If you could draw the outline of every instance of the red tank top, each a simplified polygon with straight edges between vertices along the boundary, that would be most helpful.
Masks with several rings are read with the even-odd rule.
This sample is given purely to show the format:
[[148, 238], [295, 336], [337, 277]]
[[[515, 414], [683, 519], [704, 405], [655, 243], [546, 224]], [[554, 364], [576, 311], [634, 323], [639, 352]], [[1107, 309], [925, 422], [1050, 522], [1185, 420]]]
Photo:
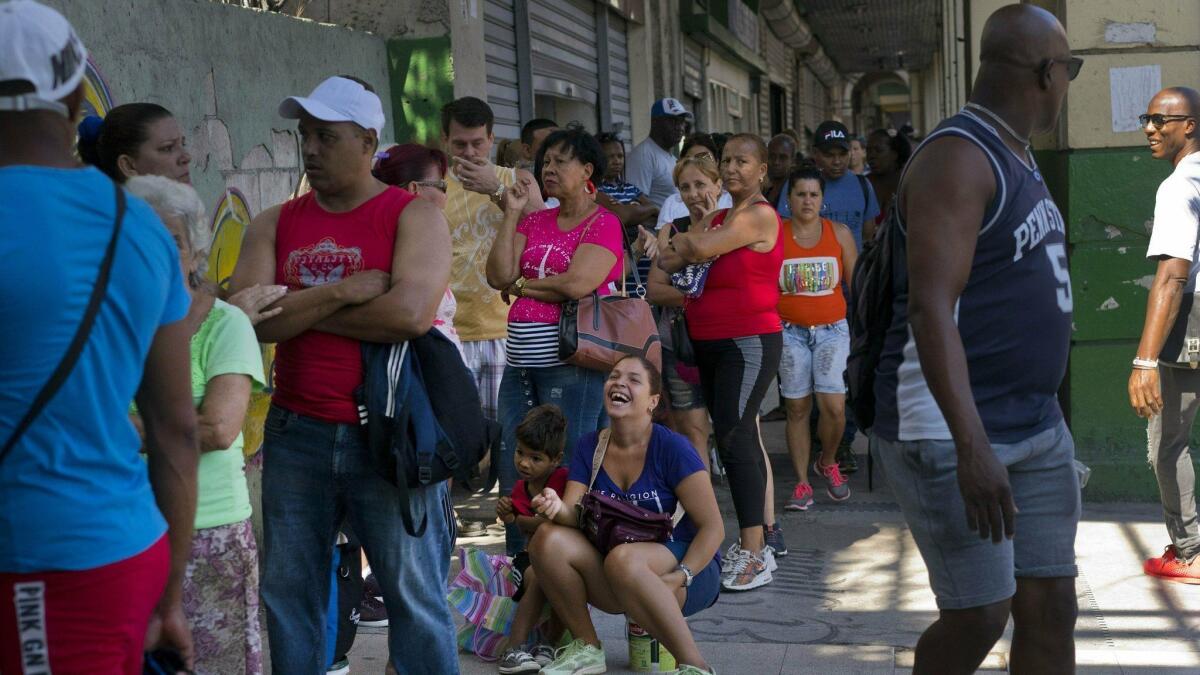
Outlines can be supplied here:
[[[783, 223], [775, 213], [780, 229], [780, 234], [773, 249], [764, 253], [753, 252], [748, 246], [721, 255], [711, 267], [701, 296], [687, 304], [685, 309], [689, 332], [692, 339], [705, 340], [727, 339], [779, 332], [782, 328], [777, 310], [780, 295], [778, 277], [783, 258]], [[729, 213], [727, 208], [715, 216], [712, 225], [718, 227]]]
[[[391, 272], [398, 218], [405, 207], [416, 197], [395, 187], [390, 187], [347, 213], [330, 213], [320, 206], [312, 192], [287, 202], [281, 208], [276, 233], [276, 283], [298, 290], [336, 282], [356, 273], [372, 269]], [[315, 330], [310, 330], [277, 345], [273, 402], [291, 411], [333, 423], [358, 423], [354, 392], [363, 380], [360, 341]]]
[[779, 286], [782, 294], [778, 307], [780, 316], [784, 322], [809, 327], [834, 323], [846, 318], [847, 306], [841, 287], [843, 274], [842, 265], [842, 248], [836, 237], [832, 221], [821, 218], [821, 237], [813, 248], [803, 248], [794, 240], [790, 225], [786, 224], [782, 232], [784, 259], [779, 278]]

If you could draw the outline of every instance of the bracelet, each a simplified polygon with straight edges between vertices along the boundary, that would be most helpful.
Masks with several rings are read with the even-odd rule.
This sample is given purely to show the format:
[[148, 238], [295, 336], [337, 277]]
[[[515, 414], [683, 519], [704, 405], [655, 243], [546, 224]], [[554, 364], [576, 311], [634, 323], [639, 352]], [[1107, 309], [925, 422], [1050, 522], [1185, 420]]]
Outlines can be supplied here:
[[1135, 369], [1150, 370], [1154, 370], [1158, 368], [1158, 359], [1151, 359], [1133, 358], [1132, 364]]

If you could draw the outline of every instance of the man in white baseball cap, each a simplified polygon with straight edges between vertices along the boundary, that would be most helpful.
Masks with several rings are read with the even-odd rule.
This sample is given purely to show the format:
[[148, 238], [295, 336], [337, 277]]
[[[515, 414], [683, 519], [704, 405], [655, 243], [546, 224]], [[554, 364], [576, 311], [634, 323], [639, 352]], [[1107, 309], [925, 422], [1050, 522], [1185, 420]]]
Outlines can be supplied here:
[[[192, 667], [192, 641], [182, 606], [182, 579], [190, 552], [195, 508], [198, 453], [188, 365], [191, 328], [183, 321], [190, 304], [174, 242], [154, 212], [93, 167], [82, 167], [72, 154], [75, 120], [82, 104], [86, 50], [64, 16], [31, 0], [0, 2], [0, 226], [5, 234], [0, 240], [0, 300], [7, 324], [21, 329], [0, 331], [0, 378], [7, 394], [0, 400], [0, 490], [6, 505], [0, 512], [0, 672], [140, 672], [144, 645], [172, 647]], [[143, 445], [128, 420], [128, 404], [136, 398], [147, 432]]]
[[318, 120], [329, 122], [353, 122], [365, 130], [375, 130], [377, 142], [382, 132], [385, 121], [381, 100], [371, 87], [360, 79], [349, 76], [333, 76], [320, 83], [308, 97], [290, 96], [279, 104], [279, 116], [289, 119], [300, 119], [303, 111]]
[[408, 491], [428, 521], [423, 537], [411, 536], [403, 525], [399, 489], [376, 472], [359, 419], [355, 391], [364, 381], [360, 342], [398, 343], [427, 333], [449, 282], [451, 257], [450, 229], [437, 205], [376, 180], [370, 170], [384, 119], [381, 101], [368, 84], [350, 76], [325, 79], [308, 97], [289, 97], [278, 106], [281, 117], [298, 119], [302, 159], [313, 191], [260, 213], [247, 231], [232, 282], [234, 292], [261, 283], [288, 285], [289, 292], [274, 305], [283, 311], [255, 326], [260, 342], [279, 343], [275, 364], [275, 389], [266, 422], [263, 492], [264, 538], [261, 594], [266, 610], [272, 667], [279, 673], [325, 673], [324, 616], [329, 597], [333, 537], [344, 516], [367, 551], [390, 619], [389, 654], [398, 673], [457, 673], [454, 625], [443, 591], [452, 544], [446, 483]]
[[683, 138], [694, 116], [675, 98], [662, 98], [652, 105], [650, 134], [629, 153], [626, 164], [626, 180], [639, 188], [659, 208], [676, 190], [672, 176], [676, 158], [673, 152]]
[[0, 81], [10, 84], [0, 96], [0, 111], [50, 110], [67, 117], [69, 109], [62, 99], [73, 93], [82, 81], [86, 67], [87, 52], [71, 25], [57, 11], [31, 0], [14, 0], [0, 4]]

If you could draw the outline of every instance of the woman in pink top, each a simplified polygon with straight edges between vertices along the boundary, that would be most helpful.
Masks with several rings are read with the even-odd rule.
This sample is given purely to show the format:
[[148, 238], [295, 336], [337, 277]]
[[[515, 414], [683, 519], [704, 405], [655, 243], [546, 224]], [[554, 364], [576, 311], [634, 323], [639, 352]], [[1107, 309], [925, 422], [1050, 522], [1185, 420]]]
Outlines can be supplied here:
[[659, 266], [671, 273], [689, 264], [713, 260], [701, 295], [686, 304], [685, 314], [700, 373], [704, 398], [713, 421], [718, 452], [726, 469], [740, 530], [740, 540], [728, 553], [722, 571], [722, 586], [731, 591], [749, 590], [770, 583], [775, 562], [771, 549], [764, 544], [764, 510], [767, 473], [756, 414], [769, 385], [778, 372], [782, 348], [782, 325], [776, 308], [780, 297], [778, 278], [783, 259], [781, 232], [782, 222], [761, 191], [767, 169], [765, 144], [757, 135], [736, 134], [726, 142], [720, 165], [724, 187], [733, 198], [733, 208], [714, 211], [697, 227], [676, 235], [659, 255]]
[[[504, 432], [499, 472], [501, 493], [508, 494], [517, 478], [514, 462], [515, 429], [528, 411], [542, 403], [559, 406], [567, 420], [566, 463], [578, 437], [597, 429], [602, 411], [604, 373], [563, 363], [558, 357], [558, 324], [562, 303], [580, 299], [595, 292], [606, 296], [622, 277], [622, 229], [618, 217], [595, 203], [596, 183], [605, 172], [605, 155], [593, 136], [580, 129], [566, 129], [552, 133], [543, 143], [542, 181], [547, 196], [557, 198], [560, 206], [520, 217], [530, 192], [538, 186], [519, 182], [504, 195], [505, 216], [487, 262], [487, 283], [514, 299], [509, 312], [506, 349], [507, 361], [499, 390], [499, 416]], [[523, 549], [523, 537], [518, 529], [509, 526], [506, 539], [510, 555]]]

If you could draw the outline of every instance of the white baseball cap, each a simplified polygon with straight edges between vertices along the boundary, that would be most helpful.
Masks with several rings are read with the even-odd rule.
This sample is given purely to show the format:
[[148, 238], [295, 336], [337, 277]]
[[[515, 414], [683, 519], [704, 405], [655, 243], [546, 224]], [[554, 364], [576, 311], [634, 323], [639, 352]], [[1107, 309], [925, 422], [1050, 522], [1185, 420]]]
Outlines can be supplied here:
[[12, 0], [0, 4], [0, 82], [24, 82], [29, 84], [28, 92], [0, 97], [0, 111], [51, 110], [67, 116], [68, 109], [61, 101], [78, 87], [86, 71], [87, 52], [70, 23], [57, 11], [32, 0]]
[[368, 90], [360, 83], [345, 77], [335, 76], [325, 80], [316, 87], [308, 97], [288, 97], [280, 103], [278, 110], [280, 116], [287, 119], [298, 119], [302, 111], [321, 121], [332, 122], [352, 122], [366, 129], [374, 129], [378, 136], [382, 134], [385, 118], [381, 101], [376, 94]]
[[685, 117], [692, 120], [693, 116], [677, 99], [668, 97], [657, 100], [652, 106], [651, 117]]

